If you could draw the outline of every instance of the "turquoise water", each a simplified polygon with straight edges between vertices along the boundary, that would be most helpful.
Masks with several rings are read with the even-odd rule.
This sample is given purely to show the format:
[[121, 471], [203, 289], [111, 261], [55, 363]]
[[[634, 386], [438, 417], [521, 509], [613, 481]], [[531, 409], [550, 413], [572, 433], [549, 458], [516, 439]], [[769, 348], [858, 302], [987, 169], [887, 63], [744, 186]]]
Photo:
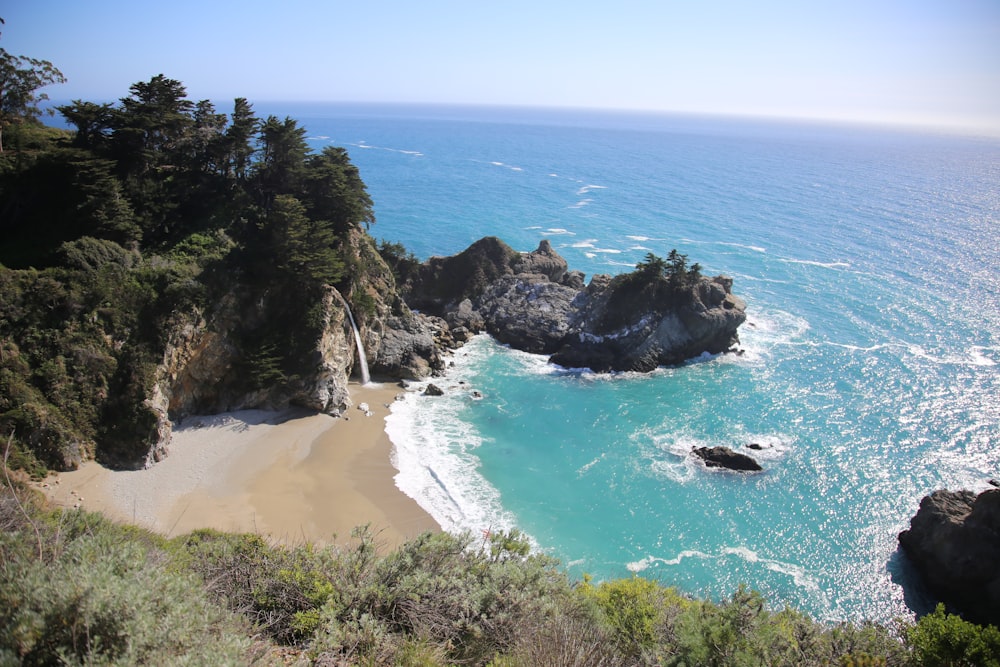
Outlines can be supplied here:
[[[498, 235], [519, 250], [530, 250], [547, 237], [571, 265], [590, 274], [627, 271], [650, 251], [662, 256], [675, 247], [712, 273], [727, 273], [748, 305], [748, 322], [740, 329], [744, 355], [704, 358], [647, 375], [568, 372], [480, 337], [456, 354], [440, 398], [412, 395], [395, 407], [387, 425], [396, 447], [397, 483], [451, 531], [518, 527], [577, 574], [616, 578], [637, 571], [697, 595], [724, 598], [743, 581], [762, 591], [776, 608], [788, 604], [825, 619], [891, 619], [926, 604], [908, 570], [895, 541], [925, 494], [940, 487], [982, 489], [1000, 473], [1000, 141], [988, 139], [724, 119], [520, 110], [305, 106], [293, 109], [317, 147], [330, 143], [348, 147], [377, 205], [373, 236], [403, 243], [421, 257], [455, 253], [483, 235]], [[765, 473], [746, 476], [707, 471], [687, 456], [692, 446], [725, 445], [741, 450], [755, 442]]]

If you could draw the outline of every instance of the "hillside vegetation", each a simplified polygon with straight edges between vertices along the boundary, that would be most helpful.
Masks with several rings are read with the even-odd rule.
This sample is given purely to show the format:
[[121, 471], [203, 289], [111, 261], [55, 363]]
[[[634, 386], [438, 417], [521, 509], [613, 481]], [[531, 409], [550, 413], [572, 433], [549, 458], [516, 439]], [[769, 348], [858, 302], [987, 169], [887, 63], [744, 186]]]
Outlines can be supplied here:
[[374, 222], [371, 202], [358, 171], [342, 148], [329, 147], [314, 155], [305, 143], [305, 132], [294, 119], [257, 118], [247, 100], [237, 99], [230, 115], [217, 113], [210, 102], [190, 102], [181, 83], [161, 76], [134, 85], [119, 105], [75, 101], [58, 109], [77, 132], [59, 132], [30, 121], [11, 126], [0, 159], [0, 403], [0, 434], [13, 437], [12, 462], [37, 474], [76, 467], [81, 459], [95, 457], [111, 465], [134, 466], [157, 439], [157, 417], [148, 404], [157, 365], [162, 361], [168, 335], [194, 313], [209, 313], [223, 298], [237, 302], [229, 309], [245, 315], [238, 339], [228, 342], [240, 350], [234, 373], [244, 392], [293, 385], [308, 370], [323, 321], [319, 306], [325, 285], [336, 285], [346, 295], [367, 270], [349, 239], [363, 238], [378, 255], [363, 229]]
[[233, 535], [204, 530], [169, 540], [80, 510], [48, 510], [5, 472], [0, 497], [0, 664], [171, 665], [312, 664], [333, 665], [488, 665], [492, 667], [662, 665], [1000, 665], [1000, 631], [971, 624], [940, 609], [915, 624], [902, 623], [890, 628], [872, 624], [821, 624], [793, 610], [770, 611], [760, 595], [744, 587], [718, 603], [690, 598], [655, 582], [638, 577], [602, 582], [571, 582], [554, 559], [532, 552], [517, 532], [478, 537], [428, 533], [388, 553], [379, 547], [378, 535], [361, 527], [347, 546], [276, 546], [253, 534]]

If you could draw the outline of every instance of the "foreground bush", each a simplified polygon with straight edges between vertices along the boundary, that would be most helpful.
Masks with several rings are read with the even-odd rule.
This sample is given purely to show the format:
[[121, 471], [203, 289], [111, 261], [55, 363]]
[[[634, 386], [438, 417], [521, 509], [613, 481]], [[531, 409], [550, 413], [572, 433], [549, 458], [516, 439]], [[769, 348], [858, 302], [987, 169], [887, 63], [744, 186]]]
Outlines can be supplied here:
[[874, 623], [823, 625], [794, 610], [770, 610], [760, 594], [742, 587], [721, 603], [692, 599], [654, 581], [637, 577], [601, 582], [571, 582], [554, 559], [529, 552], [528, 543], [515, 531], [474, 540], [470, 535], [426, 534], [388, 553], [369, 529], [358, 529], [350, 543], [337, 546], [277, 546], [256, 535], [237, 535], [205, 530], [169, 540], [80, 511], [51, 512], [21, 486], [5, 477], [6, 487], [0, 488], [0, 664], [164, 664], [211, 665], [268, 663], [338, 665], [487, 665], [491, 667], [681, 665], [1000, 666], [1000, 630], [968, 623], [940, 609], [918, 621], [888, 628]]
[[155, 540], [132, 529], [118, 527], [95, 515], [77, 511], [55, 514], [22, 512], [23, 505], [7, 489], [0, 493], [0, 564], [0, 664], [46, 665], [51, 664], [88, 665], [182, 664], [189, 665], [242, 665], [252, 662], [250, 638], [246, 622], [210, 602], [201, 582], [193, 573], [169, 569], [169, 555], [155, 545]]

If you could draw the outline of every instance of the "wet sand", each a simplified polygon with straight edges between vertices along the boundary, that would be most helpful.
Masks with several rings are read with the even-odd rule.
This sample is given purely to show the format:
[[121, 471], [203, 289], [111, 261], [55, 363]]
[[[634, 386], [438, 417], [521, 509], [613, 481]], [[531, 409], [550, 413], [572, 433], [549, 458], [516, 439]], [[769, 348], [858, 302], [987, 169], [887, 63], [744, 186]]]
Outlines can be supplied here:
[[[78, 470], [49, 477], [42, 489], [55, 504], [66, 507], [78, 506], [173, 537], [200, 528], [257, 533], [286, 544], [347, 542], [356, 526], [369, 525], [378, 542], [391, 547], [427, 531], [441, 530], [430, 516], [395, 486], [390, 443], [383, 424], [399, 388], [389, 384], [350, 387], [355, 406], [341, 418], [292, 410], [277, 412], [254, 410], [204, 417], [191, 417], [176, 425], [167, 458], [149, 469], [138, 471], [113, 471], [91, 461]], [[368, 404], [370, 417], [356, 406]]]

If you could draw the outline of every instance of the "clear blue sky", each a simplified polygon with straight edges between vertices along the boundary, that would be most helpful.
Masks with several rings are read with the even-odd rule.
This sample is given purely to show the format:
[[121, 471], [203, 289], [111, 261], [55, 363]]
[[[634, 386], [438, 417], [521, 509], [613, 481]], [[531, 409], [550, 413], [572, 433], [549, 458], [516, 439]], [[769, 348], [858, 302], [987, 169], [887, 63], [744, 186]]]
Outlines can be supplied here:
[[161, 73], [184, 82], [192, 99], [308, 100], [455, 103], [637, 109], [966, 125], [1000, 130], [1000, 0], [621, 0], [598, 3], [585, 0], [506, 0], [502, 2], [419, 0], [276, 0], [148, 2], [144, 0], [13, 0], [0, 9], [5, 22], [0, 43], [8, 52], [51, 60], [70, 81], [47, 92], [55, 99], [111, 100], [126, 96], [130, 85]]

